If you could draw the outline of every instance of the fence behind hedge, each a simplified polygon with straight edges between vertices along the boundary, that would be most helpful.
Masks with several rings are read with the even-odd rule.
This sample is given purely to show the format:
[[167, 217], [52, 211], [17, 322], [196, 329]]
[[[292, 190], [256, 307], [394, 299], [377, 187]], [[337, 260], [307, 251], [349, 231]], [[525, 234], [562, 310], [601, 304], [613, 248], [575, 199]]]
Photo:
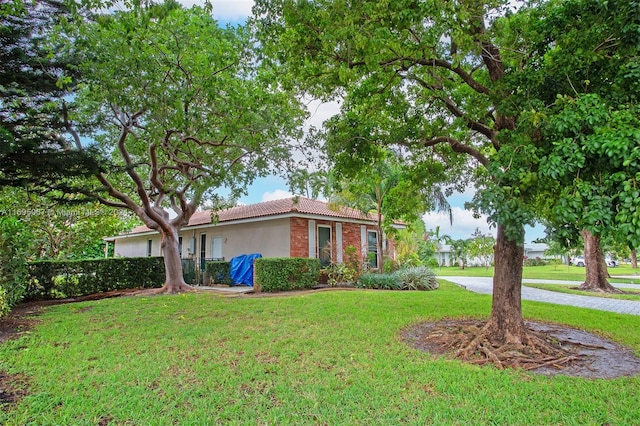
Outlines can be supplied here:
[[164, 262], [162, 257], [145, 257], [143, 258], [114, 258], [90, 260], [64, 261], [47, 261], [29, 262], [28, 267], [30, 277], [24, 300], [45, 299], [63, 297], [76, 297], [91, 294], [124, 289], [161, 287], [165, 278]]

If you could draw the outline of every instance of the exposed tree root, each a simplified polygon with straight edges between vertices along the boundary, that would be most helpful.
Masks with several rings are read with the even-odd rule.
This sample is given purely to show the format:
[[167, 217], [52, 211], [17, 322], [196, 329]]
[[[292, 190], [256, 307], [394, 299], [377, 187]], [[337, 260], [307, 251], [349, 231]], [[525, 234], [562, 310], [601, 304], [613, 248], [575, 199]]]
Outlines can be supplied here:
[[475, 321], [463, 321], [454, 326], [450, 325], [435, 326], [430, 332], [427, 339], [431, 340], [431, 344], [439, 346], [439, 352], [451, 354], [453, 358], [479, 365], [492, 364], [500, 369], [511, 368], [519, 368], [525, 370], [532, 370], [544, 367], [552, 367], [561, 369], [580, 359], [581, 355], [576, 355], [566, 350], [542, 333], [527, 329], [519, 337], [521, 342], [513, 343], [501, 343], [492, 338], [492, 334], [488, 324], [480, 328]]
[[194, 287], [185, 283], [180, 283], [169, 285], [165, 284], [163, 287], [159, 288], [145, 289], [136, 292], [132, 294], [138, 296], [141, 295], [154, 295], [167, 294], [190, 293], [199, 291]]
[[592, 284], [585, 282], [578, 287], [579, 290], [584, 291], [601, 293], [612, 294], [622, 294], [625, 292], [617, 288], [606, 282], [604, 286], [599, 286], [596, 284]]

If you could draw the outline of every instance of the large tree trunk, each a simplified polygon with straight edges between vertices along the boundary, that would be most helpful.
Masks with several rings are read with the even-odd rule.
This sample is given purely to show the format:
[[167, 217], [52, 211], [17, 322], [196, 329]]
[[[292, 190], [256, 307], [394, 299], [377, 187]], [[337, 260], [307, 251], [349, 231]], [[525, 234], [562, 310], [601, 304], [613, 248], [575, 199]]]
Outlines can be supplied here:
[[601, 247], [599, 235], [595, 235], [585, 229], [582, 234], [584, 245], [586, 276], [585, 282], [581, 284], [580, 289], [587, 291], [592, 291], [612, 293], [619, 293], [619, 290], [610, 285], [607, 279], [609, 275], [607, 269], [605, 259]]
[[161, 231], [162, 242], [161, 245], [164, 257], [165, 271], [165, 283], [160, 292], [169, 293], [176, 293], [195, 290], [184, 281], [181, 259], [179, 249], [178, 230], [172, 228], [170, 232]]
[[638, 269], [637, 254], [636, 250], [632, 248], [631, 253], [631, 264], [633, 269]]
[[519, 345], [527, 343], [527, 332], [522, 315], [521, 302], [521, 291], [523, 264], [524, 248], [521, 242], [510, 239], [505, 235], [505, 227], [498, 224], [496, 245], [494, 250], [495, 270], [493, 280], [493, 291], [492, 306], [490, 318], [485, 328], [491, 341], [502, 344], [514, 344]]

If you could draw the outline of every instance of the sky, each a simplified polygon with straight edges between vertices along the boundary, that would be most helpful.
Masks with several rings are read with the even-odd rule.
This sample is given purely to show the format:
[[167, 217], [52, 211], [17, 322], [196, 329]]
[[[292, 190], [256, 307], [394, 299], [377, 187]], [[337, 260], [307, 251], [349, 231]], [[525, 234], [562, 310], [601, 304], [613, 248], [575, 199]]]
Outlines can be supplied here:
[[[472, 200], [473, 190], [468, 190], [464, 193], [457, 193], [448, 198], [453, 211], [453, 225], [449, 221], [448, 214], [432, 212], [425, 213], [423, 217], [427, 230], [434, 229], [439, 225], [440, 233], [448, 235], [454, 239], [467, 239], [477, 228], [484, 234], [496, 235], [496, 229], [489, 226], [486, 217], [474, 218], [472, 212], [464, 209], [464, 203]], [[249, 187], [247, 195], [240, 198], [239, 203], [249, 204], [289, 197], [293, 195], [289, 190], [287, 183], [284, 179], [274, 176], [259, 178]], [[250, 14], [253, 0], [212, 0], [213, 12], [215, 18], [221, 23], [236, 23], [245, 21]], [[313, 101], [308, 104], [310, 116], [306, 126], [320, 127], [324, 121], [339, 112], [339, 104], [335, 102], [323, 103]], [[540, 226], [526, 228], [525, 242], [530, 243], [535, 239], [544, 237], [544, 227]], [[195, 3], [202, 4], [202, 0], [180, 0], [186, 6], [190, 6]]]

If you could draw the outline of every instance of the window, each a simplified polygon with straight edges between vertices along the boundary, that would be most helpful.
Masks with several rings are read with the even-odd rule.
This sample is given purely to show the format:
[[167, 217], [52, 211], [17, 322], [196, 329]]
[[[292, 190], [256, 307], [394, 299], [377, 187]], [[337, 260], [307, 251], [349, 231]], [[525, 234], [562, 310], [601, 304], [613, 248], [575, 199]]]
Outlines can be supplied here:
[[147, 242], [147, 257], [151, 257], [152, 255], [152, 241], [150, 238]]
[[211, 256], [212, 258], [217, 259], [221, 259], [223, 258], [222, 253], [222, 245], [223, 241], [222, 237], [213, 237], [212, 239]]
[[332, 258], [332, 250], [331, 231], [331, 227], [319, 225], [317, 230], [318, 238], [317, 236], [318, 246], [318, 258], [322, 267], [327, 266], [331, 264]]
[[181, 237], [179, 237], [178, 240], [178, 244], [179, 256], [182, 258], [183, 239], [182, 237]]
[[376, 231], [367, 230], [368, 251], [368, 255], [369, 267], [374, 268], [378, 268], [378, 235]]

